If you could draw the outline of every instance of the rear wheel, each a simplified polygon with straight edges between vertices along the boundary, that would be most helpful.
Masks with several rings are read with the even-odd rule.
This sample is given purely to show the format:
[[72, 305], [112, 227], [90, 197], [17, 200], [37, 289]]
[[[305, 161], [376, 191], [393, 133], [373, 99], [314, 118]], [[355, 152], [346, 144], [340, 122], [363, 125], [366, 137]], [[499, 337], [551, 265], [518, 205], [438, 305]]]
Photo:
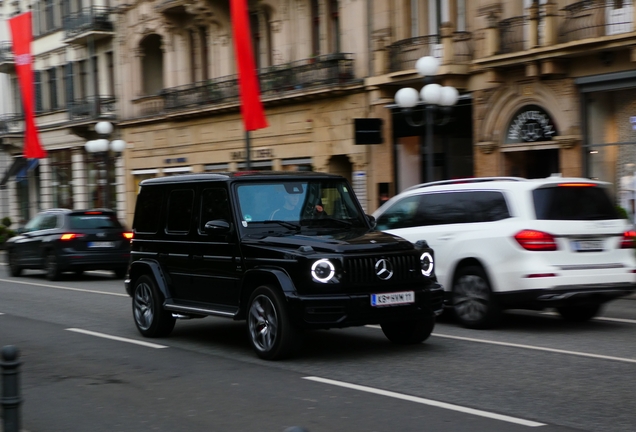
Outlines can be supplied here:
[[455, 314], [460, 323], [466, 327], [470, 328], [481, 329], [492, 327], [499, 321], [501, 315], [501, 311], [493, 295], [490, 284], [483, 268], [479, 266], [467, 266], [459, 270], [456, 276], [452, 290], [452, 303]]
[[557, 308], [558, 313], [566, 320], [573, 322], [584, 322], [589, 320], [598, 315], [601, 309], [601, 304], [585, 304], [581, 305], [566, 306]]
[[268, 360], [277, 360], [290, 356], [299, 348], [302, 338], [302, 332], [292, 324], [282, 295], [271, 286], [261, 286], [254, 291], [250, 298], [247, 321], [247, 326], [249, 339], [256, 353], [260, 358]]
[[134, 320], [139, 332], [144, 336], [149, 337], [163, 337], [169, 335], [174, 328], [176, 320], [173, 318], [171, 313], [163, 309], [163, 303], [164, 297], [151, 277], [144, 275], [136, 280], [133, 291], [133, 298], [132, 307]]
[[20, 276], [22, 272], [22, 268], [17, 264], [17, 259], [15, 255], [15, 252], [9, 250], [8, 255], [8, 259], [7, 257], [10, 273], [10, 275], [14, 277], [18, 277]]
[[385, 335], [392, 343], [404, 345], [411, 344], [417, 344], [427, 340], [433, 330], [435, 323], [435, 319], [433, 315], [424, 319], [390, 322], [381, 324], [382, 331]]
[[59, 265], [57, 257], [54, 251], [49, 251], [45, 259], [45, 264], [46, 276], [48, 280], [54, 281], [59, 280], [61, 276], [61, 272], [59, 268]]

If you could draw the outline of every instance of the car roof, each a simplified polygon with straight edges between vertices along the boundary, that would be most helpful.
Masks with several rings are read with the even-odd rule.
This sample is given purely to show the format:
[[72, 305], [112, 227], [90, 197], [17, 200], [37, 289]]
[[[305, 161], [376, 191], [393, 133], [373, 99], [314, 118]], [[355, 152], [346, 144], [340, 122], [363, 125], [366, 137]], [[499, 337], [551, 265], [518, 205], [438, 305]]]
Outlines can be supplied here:
[[338, 180], [345, 179], [341, 176], [327, 173], [296, 171], [237, 171], [239, 172], [215, 173], [192, 173], [161, 177], [157, 177], [143, 180], [140, 185], [162, 184], [173, 183], [181, 183], [215, 181], [257, 181], [270, 180], [291, 181], [317, 179], [331, 179]]

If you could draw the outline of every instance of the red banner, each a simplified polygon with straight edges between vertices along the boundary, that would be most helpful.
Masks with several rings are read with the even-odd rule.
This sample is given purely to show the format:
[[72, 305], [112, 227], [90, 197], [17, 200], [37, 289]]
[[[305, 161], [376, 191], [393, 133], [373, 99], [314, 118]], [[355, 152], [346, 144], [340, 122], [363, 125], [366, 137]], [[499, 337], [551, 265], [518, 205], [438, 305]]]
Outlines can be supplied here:
[[31, 43], [32, 39], [31, 12], [27, 12], [16, 16], [8, 20], [12, 32], [14, 60], [16, 67], [16, 71], [21, 90], [22, 99], [25, 121], [25, 133], [24, 158], [45, 158], [47, 154], [41, 145], [35, 123], [34, 76], [32, 66]]
[[250, 131], [266, 127], [268, 126], [260, 98], [260, 90], [256, 70], [251, 42], [251, 35], [246, 0], [231, 0], [231, 13], [233, 28], [233, 35], [238, 71], [239, 92], [241, 101], [241, 111], [246, 131]]

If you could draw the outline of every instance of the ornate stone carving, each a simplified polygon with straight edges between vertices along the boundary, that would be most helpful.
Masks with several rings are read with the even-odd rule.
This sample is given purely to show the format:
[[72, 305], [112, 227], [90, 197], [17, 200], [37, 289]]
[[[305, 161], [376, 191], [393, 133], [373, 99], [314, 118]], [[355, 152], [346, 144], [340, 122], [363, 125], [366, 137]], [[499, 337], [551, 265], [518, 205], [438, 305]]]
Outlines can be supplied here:
[[494, 141], [483, 141], [485, 142], [480, 142], [476, 143], [477, 148], [479, 148], [482, 153], [485, 154], [491, 154], [498, 146], [496, 142]]

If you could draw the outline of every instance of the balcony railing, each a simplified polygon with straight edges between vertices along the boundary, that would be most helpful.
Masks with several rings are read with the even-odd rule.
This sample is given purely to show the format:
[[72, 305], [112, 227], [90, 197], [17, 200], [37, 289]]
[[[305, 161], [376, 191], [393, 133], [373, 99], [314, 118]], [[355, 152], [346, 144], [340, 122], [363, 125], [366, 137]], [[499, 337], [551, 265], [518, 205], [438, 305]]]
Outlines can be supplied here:
[[559, 42], [563, 43], [590, 38], [597, 38], [603, 36], [625, 33], [632, 31], [634, 27], [632, 11], [628, 7], [619, 8], [615, 8], [612, 2], [607, 2], [604, 0], [584, 0], [567, 6], [563, 10], [565, 16], [559, 32]]
[[453, 35], [453, 63], [460, 64], [470, 62], [473, 58], [475, 49], [475, 45], [472, 33], [468, 32], [455, 32]]
[[84, 8], [77, 12], [72, 13], [64, 18], [63, 23], [65, 34], [65, 39], [73, 39], [83, 33], [90, 32], [114, 32], [113, 24], [109, 18], [110, 8], [106, 7], [91, 6], [93, 7]]
[[24, 132], [24, 118], [23, 114], [17, 114], [0, 114], [0, 135], [13, 134], [18, 134]]
[[415, 68], [415, 64], [420, 57], [426, 56], [435, 55], [440, 43], [440, 39], [438, 35], [432, 35], [428, 36], [422, 36], [401, 40], [389, 46], [389, 50], [390, 72], [396, 72]]
[[527, 21], [527, 17], [523, 16], [518, 16], [502, 20], [499, 23], [500, 39], [500, 53], [504, 54], [523, 51], [525, 48]]
[[85, 98], [72, 100], [68, 105], [69, 118], [74, 121], [79, 120], [113, 119], [116, 118], [116, 100], [114, 96], [98, 96], [100, 97], [90, 96]]
[[[326, 55], [262, 69], [259, 72], [260, 87], [262, 96], [290, 95], [296, 92], [304, 91], [316, 88], [347, 84], [355, 81], [353, 69], [353, 54], [342, 54]], [[237, 75], [232, 75], [186, 85], [164, 89], [161, 94], [165, 98], [164, 110], [172, 110], [234, 101], [238, 99], [238, 82]]]

